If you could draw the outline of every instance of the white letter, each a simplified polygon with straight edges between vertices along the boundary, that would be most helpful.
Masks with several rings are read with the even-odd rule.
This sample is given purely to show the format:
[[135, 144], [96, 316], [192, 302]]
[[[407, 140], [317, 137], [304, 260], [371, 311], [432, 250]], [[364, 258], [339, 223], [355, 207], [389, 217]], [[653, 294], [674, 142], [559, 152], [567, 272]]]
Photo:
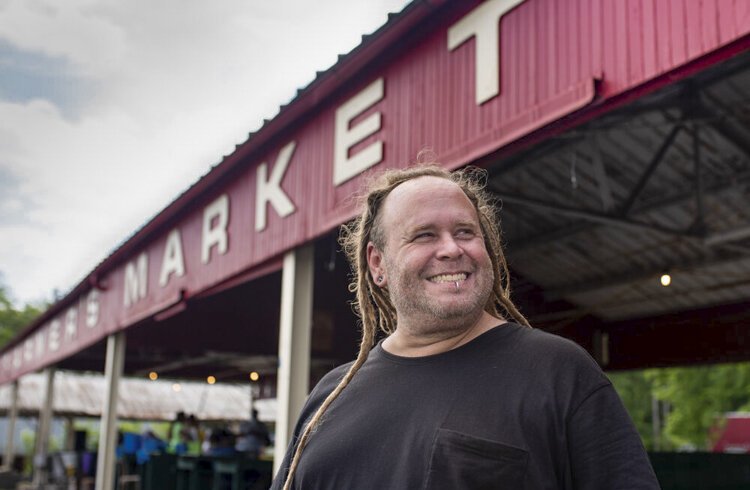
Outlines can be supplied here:
[[337, 186], [359, 174], [382, 160], [383, 150], [383, 141], [377, 141], [362, 149], [355, 156], [349, 157], [349, 148], [381, 129], [381, 112], [375, 112], [353, 127], [349, 127], [350, 121], [384, 97], [384, 78], [379, 78], [336, 110], [335, 119], [334, 152], [334, 185]]
[[142, 253], [135, 262], [131, 261], [126, 265], [124, 291], [124, 303], [126, 307], [146, 297], [147, 292], [148, 262], [146, 253]]
[[448, 49], [453, 50], [472, 37], [476, 36], [475, 47], [475, 90], [476, 104], [479, 105], [499, 94], [499, 25], [501, 17], [525, 0], [488, 0], [473, 10], [448, 29]]
[[282, 218], [292, 214], [296, 208], [289, 198], [280, 187], [281, 182], [290, 161], [296, 145], [294, 141], [283, 147], [278, 156], [270, 178], [267, 177], [268, 170], [268, 166], [265, 162], [260, 165], [257, 170], [255, 228], [256, 231], [261, 231], [266, 228], [267, 214], [266, 202], [270, 203], [279, 215]]
[[74, 339], [77, 335], [77, 311], [75, 308], [71, 308], [66, 312], [65, 323], [65, 330], [64, 337], [66, 341]]
[[169, 276], [173, 273], [178, 277], [182, 277], [185, 273], [185, 269], [182, 250], [180, 233], [178, 229], [174, 229], [169, 235], [166, 242], [164, 256], [161, 269], [159, 283], [161, 287], [165, 287], [169, 280]]
[[[213, 246], [217, 244], [217, 251], [220, 255], [226, 253], [228, 245], [228, 236], [226, 230], [229, 218], [229, 202], [228, 197], [225, 193], [204, 209], [203, 220], [201, 258], [203, 263], [206, 264], [210, 261], [210, 251]], [[213, 225], [214, 220], [217, 222]]]
[[89, 329], [95, 327], [98, 322], [99, 314], [99, 309], [98, 292], [96, 289], [92, 289], [88, 295], [86, 301], [86, 324]]
[[50, 351], [54, 352], [58, 350], [60, 346], [60, 321], [56, 319], [57, 320], [53, 320], [49, 329], [48, 338], [48, 346]]

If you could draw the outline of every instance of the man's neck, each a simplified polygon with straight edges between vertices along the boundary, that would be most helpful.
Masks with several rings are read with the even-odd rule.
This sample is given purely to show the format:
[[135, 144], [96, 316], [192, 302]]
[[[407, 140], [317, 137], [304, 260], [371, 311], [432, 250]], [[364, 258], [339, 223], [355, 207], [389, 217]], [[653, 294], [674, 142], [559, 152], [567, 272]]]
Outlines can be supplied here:
[[399, 324], [395, 332], [383, 341], [382, 346], [388, 353], [404, 357], [420, 357], [443, 353], [461, 346], [471, 341], [486, 332], [499, 325], [506, 323], [504, 319], [499, 319], [483, 311], [480, 317], [465, 328], [448, 329], [429, 334], [420, 329], [411, 329], [406, 326]]

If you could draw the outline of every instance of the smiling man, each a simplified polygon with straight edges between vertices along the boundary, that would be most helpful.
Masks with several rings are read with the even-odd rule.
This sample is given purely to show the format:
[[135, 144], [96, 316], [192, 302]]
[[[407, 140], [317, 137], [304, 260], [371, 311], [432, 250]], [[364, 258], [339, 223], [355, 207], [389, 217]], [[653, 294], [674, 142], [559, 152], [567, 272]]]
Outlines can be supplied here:
[[[510, 300], [508, 275], [494, 208], [483, 188], [483, 175], [479, 170], [450, 173], [434, 165], [386, 172], [369, 187], [360, 217], [342, 231], [342, 243], [351, 263], [354, 277], [350, 289], [356, 293], [356, 306], [362, 320], [362, 341], [357, 359], [328, 373], [311, 393], [296, 428], [294, 438], [272, 489], [659, 489], [639, 437], [612, 386], [591, 357], [572, 342], [531, 328]], [[387, 336], [375, 346], [377, 328]]]

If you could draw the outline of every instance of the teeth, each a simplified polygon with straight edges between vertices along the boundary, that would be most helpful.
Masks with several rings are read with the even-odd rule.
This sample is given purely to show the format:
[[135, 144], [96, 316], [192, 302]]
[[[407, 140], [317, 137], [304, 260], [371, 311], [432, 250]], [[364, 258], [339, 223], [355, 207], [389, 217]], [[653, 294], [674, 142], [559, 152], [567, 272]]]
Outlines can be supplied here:
[[461, 281], [465, 280], [467, 276], [466, 273], [460, 273], [456, 274], [443, 274], [435, 276], [430, 278], [430, 281], [437, 283], [446, 282], [454, 282]]

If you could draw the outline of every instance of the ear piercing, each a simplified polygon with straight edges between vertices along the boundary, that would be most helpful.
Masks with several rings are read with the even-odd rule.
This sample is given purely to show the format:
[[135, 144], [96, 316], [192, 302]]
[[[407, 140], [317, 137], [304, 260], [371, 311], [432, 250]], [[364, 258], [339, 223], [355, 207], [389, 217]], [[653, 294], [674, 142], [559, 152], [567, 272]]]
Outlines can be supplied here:
[[376, 283], [378, 283], [378, 284], [382, 283], [383, 279], [384, 279], [382, 275], [376, 278]]

